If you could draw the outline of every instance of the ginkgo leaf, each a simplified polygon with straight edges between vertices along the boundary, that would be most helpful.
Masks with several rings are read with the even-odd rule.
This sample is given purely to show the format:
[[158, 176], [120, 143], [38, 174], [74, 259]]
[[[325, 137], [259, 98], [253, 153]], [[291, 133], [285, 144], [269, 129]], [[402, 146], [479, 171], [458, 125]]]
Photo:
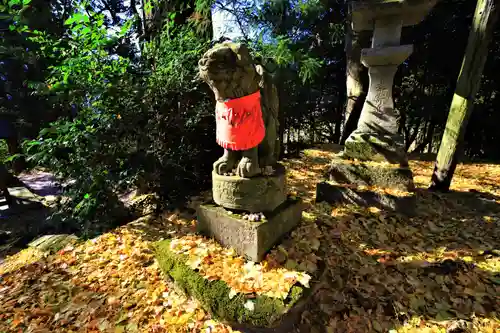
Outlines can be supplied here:
[[235, 291], [237, 290], [231, 289], [228, 295], [229, 299], [233, 299], [237, 294], [239, 292]]
[[310, 288], [309, 283], [312, 277], [307, 274], [303, 273], [298, 272], [300, 273], [297, 273], [297, 281], [303, 285], [305, 287]]
[[189, 267], [194, 270], [199, 268], [201, 264], [203, 259], [201, 258], [196, 258], [192, 260], [189, 260], [186, 262]]
[[255, 309], [255, 303], [253, 301], [249, 300], [245, 302], [244, 306], [247, 310], [252, 311], [256, 310]]

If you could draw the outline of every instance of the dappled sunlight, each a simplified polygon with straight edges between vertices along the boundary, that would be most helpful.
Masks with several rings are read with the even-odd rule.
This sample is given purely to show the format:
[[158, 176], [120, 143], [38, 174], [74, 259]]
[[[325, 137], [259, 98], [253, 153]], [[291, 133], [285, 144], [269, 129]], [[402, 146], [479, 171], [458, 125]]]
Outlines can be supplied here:
[[234, 297], [238, 294], [251, 294], [264, 295], [273, 298], [278, 298], [285, 299], [288, 295], [293, 285], [298, 283], [309, 289], [309, 283], [311, 276], [306, 273], [287, 269], [276, 265], [266, 260], [261, 263], [256, 263], [248, 261], [235, 253], [234, 249], [225, 248], [215, 241], [200, 236], [188, 235], [183, 237], [171, 239], [169, 243], [169, 250], [178, 255], [182, 255], [186, 257], [186, 264], [209, 281], [218, 280], [224, 281], [230, 288], [230, 297]]
[[204, 331], [211, 328], [213, 332], [228, 332], [227, 328], [211, 319], [194, 301], [176, 292], [166, 281], [154, 260], [149, 244], [144, 238], [141, 232], [124, 227], [75, 246], [69, 246], [55, 254], [4, 275], [0, 281], [0, 299], [3, 305], [0, 317], [0, 331], [45, 329], [61, 332], [76, 331], [99, 331], [120, 330], [130, 332], [139, 332], [151, 330], [158, 332], [169, 332]]
[[[417, 187], [417, 216], [410, 218], [373, 207], [359, 207], [351, 205], [330, 205], [326, 203], [311, 205], [306, 211], [304, 220], [318, 225], [324, 237], [321, 246], [325, 263], [331, 279], [330, 288], [317, 297], [317, 305], [303, 315], [301, 331], [310, 332], [306, 325], [327, 325], [329, 332], [444, 332], [459, 319], [467, 319], [467, 324], [481, 332], [497, 332], [500, 328], [498, 301], [496, 297], [500, 291], [498, 284], [500, 259], [498, 255], [499, 225], [499, 212], [495, 202], [483, 202], [480, 194], [468, 190], [481, 188], [481, 173], [475, 167], [470, 171], [477, 176], [471, 178], [467, 171], [468, 165], [459, 165], [458, 169], [466, 178], [456, 177], [450, 194], [435, 194], [426, 191], [432, 172], [433, 162], [410, 161], [410, 165], [414, 173]], [[299, 166], [308, 170], [320, 170], [313, 179], [321, 179], [321, 170], [325, 170], [328, 165]], [[313, 164], [314, 157], [331, 155], [310, 152], [303, 158]], [[493, 173], [500, 169], [497, 165], [483, 165], [482, 170]], [[498, 192], [492, 187], [489, 194], [497, 196]], [[296, 179], [290, 179], [288, 183], [295, 185]]]
[[[288, 160], [289, 169], [288, 190], [307, 202], [300, 225], [266, 256], [260, 264], [250, 263], [212, 241], [194, 235], [197, 204], [211, 200], [210, 190], [190, 199], [189, 211], [178, 210], [142, 218], [92, 240], [65, 249], [52, 255], [23, 252], [7, 259], [1, 267], [0, 300], [6, 305], [1, 315], [0, 330], [47, 328], [56, 332], [115, 329], [123, 326], [127, 332], [207, 332], [231, 332], [230, 328], [214, 320], [195, 301], [180, 294], [163, 275], [153, 257], [152, 242], [169, 238], [177, 242], [176, 248], [190, 257], [189, 262], [210, 279], [223, 279], [233, 288], [233, 293], [264, 294], [284, 298], [291, 285], [310, 275], [312, 284], [319, 275], [328, 274], [327, 284], [315, 295], [310, 307], [302, 316], [297, 332], [316, 332], [313, 328], [326, 327], [326, 332], [442, 332], [462, 319], [479, 332], [495, 332], [499, 330], [500, 258], [498, 250], [500, 237], [498, 205], [491, 197], [497, 198], [500, 193], [492, 187], [479, 193], [470, 193], [469, 189], [479, 187], [482, 180], [477, 167], [467, 172], [468, 165], [459, 165], [459, 171], [468, 178], [457, 177], [453, 190], [448, 194], [431, 193], [422, 188], [416, 191], [417, 214], [411, 218], [372, 207], [364, 207], [347, 204], [314, 203], [315, 186], [322, 178], [327, 164], [317, 158], [329, 159], [333, 153], [309, 150], [301, 160]], [[411, 161], [415, 176], [427, 183], [432, 172], [432, 163]], [[481, 168], [492, 178], [500, 168], [494, 165], [485, 165]]]
[[24, 249], [17, 253], [13, 255], [6, 258], [4, 263], [0, 267], [0, 275], [2, 275], [29, 265], [36, 262], [44, 257], [45, 253], [35, 248], [31, 247]]
[[500, 83], [498, 79], [500, 32], [495, 26], [499, 1], [378, 0], [336, 1], [250, 1], [2, 0], [0, 50], [0, 333], [374, 333], [500, 333], [500, 165], [482, 161], [499, 161]]
[[[492, 164], [470, 164], [466, 163], [457, 165], [456, 171], [450, 187], [450, 190], [462, 192], [467, 192], [473, 190], [481, 192], [499, 195], [500, 191], [500, 165]], [[414, 181], [417, 186], [423, 188], [428, 188], [434, 167], [434, 162], [430, 162], [411, 160], [410, 165], [414, 174]]]

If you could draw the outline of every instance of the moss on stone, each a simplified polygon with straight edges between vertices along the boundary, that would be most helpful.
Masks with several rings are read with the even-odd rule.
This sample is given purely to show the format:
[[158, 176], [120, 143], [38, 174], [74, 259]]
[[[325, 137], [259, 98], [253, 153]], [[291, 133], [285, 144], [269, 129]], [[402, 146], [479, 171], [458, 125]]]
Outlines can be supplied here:
[[393, 164], [387, 164], [370, 162], [366, 163], [358, 161], [354, 162], [347, 162], [339, 158], [333, 158], [327, 172], [328, 179], [338, 184], [347, 184], [361, 186], [374, 186], [402, 191], [414, 191], [413, 174], [409, 168]]
[[387, 137], [378, 137], [374, 135], [368, 135], [359, 134], [355, 135], [352, 135], [346, 140], [343, 155], [344, 158], [349, 158], [361, 160], [393, 163], [397, 163], [403, 165], [407, 165], [406, 153], [402, 147], [391, 138]]
[[304, 294], [304, 289], [298, 286], [293, 286], [287, 299], [283, 300], [260, 295], [252, 299], [254, 303], [254, 310], [250, 311], [243, 306], [248, 300], [243, 294], [239, 293], [231, 299], [229, 298], [230, 289], [224, 281], [217, 280], [213, 281], [209, 281], [185, 264], [187, 256], [173, 253], [170, 249], [170, 240], [166, 240], [155, 243], [154, 249], [160, 267], [165, 274], [174, 280], [176, 284], [185, 294], [190, 295], [199, 301], [203, 308], [212, 314], [216, 319], [231, 323], [248, 324], [260, 327], [270, 327], [284, 315]]
[[61, 234], [55, 235], [45, 235], [40, 237], [28, 244], [29, 247], [32, 247], [44, 252], [54, 253], [64, 248], [68, 244], [74, 243], [79, 239], [75, 235]]
[[346, 142], [346, 151], [347, 155], [356, 158], [364, 160], [371, 160], [378, 161], [385, 160], [385, 158], [378, 155], [382, 155], [373, 147], [378, 143], [374, 142], [353, 141], [355, 142]]

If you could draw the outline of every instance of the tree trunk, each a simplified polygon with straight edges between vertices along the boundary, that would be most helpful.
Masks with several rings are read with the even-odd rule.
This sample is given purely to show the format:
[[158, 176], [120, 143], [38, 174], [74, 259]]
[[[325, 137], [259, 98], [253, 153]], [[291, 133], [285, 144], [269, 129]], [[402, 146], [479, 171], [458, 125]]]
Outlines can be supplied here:
[[[168, 14], [175, 12], [176, 14], [173, 20], [176, 26], [180, 26], [185, 24], [188, 22], [188, 18], [195, 12], [195, 0], [189, 0], [184, 2], [180, 1], [170, 1], [162, 0], [158, 1], [148, 0], [143, 0], [143, 4], [142, 8], [144, 19], [144, 33], [142, 37], [145, 41], [150, 41], [160, 34], [164, 26], [165, 20], [169, 19]], [[145, 9], [146, 6], [150, 7], [150, 11]]]
[[112, 19], [114, 25], [118, 24], [120, 20], [118, 16], [118, 12], [117, 3], [116, 1], [102, 1], [103, 4], [106, 10], [108, 10]]
[[132, 13], [134, 13], [135, 18], [137, 26], [137, 32], [139, 36], [142, 36], [144, 32], [144, 25], [143, 16], [141, 16], [137, 8], [138, 2], [140, 0], [131, 0], [130, 3], [130, 8]]
[[451, 182], [462, 147], [468, 121], [473, 109], [474, 98], [478, 91], [480, 86], [482, 74], [488, 53], [488, 45], [492, 37], [494, 26], [498, 17], [498, 10], [499, 0], [478, 0], [476, 9], [460, 74], [458, 78], [456, 90], [451, 105], [444, 133], [439, 150], [432, 178], [431, 184], [429, 189], [439, 191], [448, 191], [450, 186]]
[[[16, 136], [12, 136], [6, 139], [7, 146], [8, 148], [8, 152], [10, 156], [18, 154], [22, 154], [22, 150], [18, 140], [17, 135]], [[26, 168], [26, 161], [24, 157], [25, 156], [18, 156], [20, 157], [14, 159], [12, 163], [12, 167], [13, 171], [17, 174], [25, 170]]]
[[284, 94], [284, 88], [282, 80], [283, 76], [282, 75], [282, 70], [278, 69], [276, 84], [278, 90], [279, 106], [278, 120], [279, 124], [278, 133], [278, 137], [281, 143], [280, 147], [279, 156], [279, 160], [283, 159], [285, 155], [286, 146], [285, 145], [285, 140], [286, 140], [285, 136], [286, 122], [284, 102], [285, 102], [283, 98]]
[[431, 117], [431, 122], [427, 132], [427, 136], [426, 141], [428, 144], [427, 149], [427, 153], [431, 153], [432, 151], [432, 147], [433, 139], [434, 135], [435, 123], [434, 117]]
[[[428, 143], [427, 149], [427, 153], [432, 153], [433, 146], [433, 142], [436, 124], [436, 114], [432, 111], [430, 118], [430, 122], [428, 130], [426, 134], [426, 140]], [[434, 96], [435, 90], [433, 86], [431, 86], [430, 96]]]
[[[422, 142], [420, 142], [417, 146], [411, 153], [412, 154], [419, 154], [424, 152], [425, 148], [430, 146], [431, 144], [432, 146], [432, 140], [434, 129], [434, 122], [432, 118], [431, 119], [426, 129], [426, 133]], [[428, 147], [428, 153], [430, 152]]]
[[347, 138], [356, 128], [367, 93], [367, 88], [369, 83], [367, 69], [361, 63], [361, 50], [370, 46], [371, 32], [369, 31], [356, 32], [352, 30], [350, 17], [346, 25], [345, 49], [346, 53], [346, 77], [347, 99], [345, 114], [345, 124], [340, 144], [344, 144]]
[[334, 127], [332, 127], [333, 131], [332, 135], [331, 136], [331, 141], [335, 143], [340, 144], [341, 142], [341, 134], [343, 115], [344, 102], [342, 97], [341, 99], [338, 93], [336, 99], [337, 101], [335, 109], [335, 118]]
[[413, 128], [413, 131], [409, 130], [408, 132], [410, 135], [408, 136], [408, 140], [405, 141], [405, 150], [408, 151], [409, 149], [416, 140], [418, 137], [419, 132], [420, 134], [421, 129], [422, 125], [421, 127], [422, 118], [418, 118], [417, 122]]

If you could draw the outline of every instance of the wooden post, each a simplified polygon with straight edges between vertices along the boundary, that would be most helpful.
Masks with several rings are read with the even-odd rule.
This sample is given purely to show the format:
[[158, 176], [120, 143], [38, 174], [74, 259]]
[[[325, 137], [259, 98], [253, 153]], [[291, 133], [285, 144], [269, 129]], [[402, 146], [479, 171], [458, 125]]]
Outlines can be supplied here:
[[432, 181], [429, 189], [439, 191], [448, 191], [456, 166], [465, 134], [468, 121], [473, 109], [474, 100], [480, 86], [482, 74], [488, 53], [488, 45], [492, 37], [493, 30], [498, 17], [498, 8], [500, 0], [478, 0], [465, 54], [463, 61], [461, 70], [458, 78], [456, 90], [452, 101], [443, 137], [440, 146], [432, 178]]

